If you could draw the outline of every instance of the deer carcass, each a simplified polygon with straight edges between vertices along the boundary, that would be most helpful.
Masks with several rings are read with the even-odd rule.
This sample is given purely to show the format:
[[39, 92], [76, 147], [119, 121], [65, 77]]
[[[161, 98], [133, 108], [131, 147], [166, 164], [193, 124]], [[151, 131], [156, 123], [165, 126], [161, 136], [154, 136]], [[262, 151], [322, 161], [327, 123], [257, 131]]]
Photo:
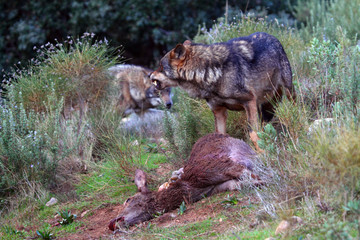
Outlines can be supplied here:
[[109, 225], [110, 230], [114, 230], [119, 227], [124, 226], [128, 226], [152, 219], [158, 213], [162, 213], [170, 211], [179, 207], [184, 200], [187, 203], [191, 203], [219, 192], [238, 189], [245, 175], [250, 176], [251, 183], [255, 185], [261, 184], [259, 178], [251, 172], [256, 158], [256, 154], [251, 147], [241, 140], [225, 135], [214, 133], [205, 136], [199, 139], [194, 145], [189, 159], [185, 165], [183, 170], [184, 172], [178, 180], [170, 184], [167, 188], [160, 191], [151, 191], [147, 188], [146, 175], [142, 170], [136, 170], [135, 177], [135, 183], [138, 189], [138, 193], [126, 200], [124, 208], [120, 215], [111, 221]]

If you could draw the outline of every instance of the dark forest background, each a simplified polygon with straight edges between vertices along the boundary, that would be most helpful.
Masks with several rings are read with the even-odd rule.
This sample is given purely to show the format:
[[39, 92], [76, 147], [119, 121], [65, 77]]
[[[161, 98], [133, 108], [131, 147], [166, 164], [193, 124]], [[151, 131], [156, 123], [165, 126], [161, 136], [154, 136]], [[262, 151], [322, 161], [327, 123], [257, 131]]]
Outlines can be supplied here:
[[[12, 67], [20, 62], [24, 66], [37, 52], [33, 50], [34, 46], [40, 47], [48, 42], [52, 43], [61, 42], [69, 36], [76, 38], [85, 32], [94, 33], [100, 39], [107, 38], [114, 47], [123, 46], [127, 62], [146, 66], [155, 65], [158, 58], [177, 43], [195, 36], [200, 27], [210, 27], [217, 18], [224, 16], [226, 0], [202, 0], [198, 1], [186, 0], [173, 0], [169, 1], [159, 0], [58, 0], [51, 1], [43, 0], [33, 0], [29, 1], [19, 0], [6, 1], [1, 0], [0, 7], [0, 70], [8, 71]], [[278, 14], [286, 14], [291, 17], [290, 4], [293, 0], [286, 1], [276, 0], [242, 0], [238, 1], [228, 0], [228, 7], [234, 12], [239, 13], [255, 9], [259, 12], [265, 11], [267, 15]]]

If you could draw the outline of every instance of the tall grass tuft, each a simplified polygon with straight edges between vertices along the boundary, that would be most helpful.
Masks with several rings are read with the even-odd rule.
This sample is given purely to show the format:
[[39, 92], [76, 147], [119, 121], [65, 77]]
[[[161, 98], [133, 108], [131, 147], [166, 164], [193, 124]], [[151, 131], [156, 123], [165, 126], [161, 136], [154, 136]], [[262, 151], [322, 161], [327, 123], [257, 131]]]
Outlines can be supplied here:
[[136, 169], [140, 168], [143, 169], [147, 169], [146, 160], [142, 159], [142, 153], [141, 138], [134, 134], [128, 133], [126, 129], [122, 128], [121, 123], [122, 116], [115, 112], [103, 102], [102, 107], [97, 109], [90, 114], [91, 120], [92, 131], [96, 140], [94, 147], [93, 155], [97, 160], [100, 159], [111, 163], [114, 172], [116, 176], [112, 176], [117, 179], [121, 179], [125, 177], [132, 178]]
[[94, 35], [85, 33], [81, 38], [74, 40], [70, 37], [63, 43], [51, 44], [49, 43], [38, 48], [38, 57], [30, 62], [27, 69], [20, 69], [8, 75], [9, 79], [4, 82], [4, 99], [0, 105], [0, 198], [5, 200], [0, 203], [7, 203], [6, 199], [15, 196], [30, 196], [34, 199], [44, 198], [37, 193], [62, 190], [69, 192], [78, 173], [87, 171], [92, 157], [92, 149], [95, 140], [88, 118], [87, 108], [88, 102], [93, 109], [98, 105], [107, 86], [108, 76], [107, 71], [108, 67], [116, 62], [117, 58], [112, 49], [107, 46], [107, 41], [98, 41], [93, 39]]
[[197, 117], [197, 111], [195, 109], [198, 104], [198, 101], [190, 98], [182, 89], [177, 92], [177, 98], [179, 98], [173, 108], [178, 113], [172, 114], [168, 111], [164, 116], [163, 122], [164, 130], [164, 136], [169, 144], [172, 151], [177, 158], [177, 162], [182, 164], [189, 154], [193, 145], [197, 139], [201, 137], [201, 129], [204, 125], [200, 118]]
[[360, 131], [359, 127], [352, 124], [348, 126], [341, 124], [335, 124], [334, 131], [320, 130], [312, 140], [309, 146], [308, 150], [311, 155], [313, 168], [313, 175], [319, 185], [324, 186], [323, 188], [326, 198], [331, 196], [333, 205], [345, 205], [349, 199], [351, 199], [360, 192]]
[[111, 49], [108, 45], [108, 41], [99, 40], [94, 40], [94, 34], [85, 33], [82, 37], [75, 39], [70, 37], [62, 43], [58, 43], [55, 45], [48, 43], [37, 48], [38, 58], [31, 60], [31, 68], [27, 71], [21, 71], [16, 77], [16, 81], [12, 82], [16, 89], [22, 92], [22, 100], [25, 108], [30, 108], [36, 111], [44, 111], [44, 106], [43, 102], [46, 100], [50, 87], [54, 88], [57, 97], [63, 97], [65, 106], [69, 108], [76, 107], [83, 109], [85, 103], [89, 103], [94, 104], [104, 94], [109, 78], [106, 70], [111, 66], [116, 63], [116, 49]]

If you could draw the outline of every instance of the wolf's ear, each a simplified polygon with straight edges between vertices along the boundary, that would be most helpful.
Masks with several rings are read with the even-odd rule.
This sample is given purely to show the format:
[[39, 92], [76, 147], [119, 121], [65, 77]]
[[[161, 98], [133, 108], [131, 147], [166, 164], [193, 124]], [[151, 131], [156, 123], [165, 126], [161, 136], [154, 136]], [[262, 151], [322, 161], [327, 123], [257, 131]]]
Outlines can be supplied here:
[[184, 45], [182, 44], [178, 44], [171, 53], [170, 56], [173, 60], [174, 59], [184, 60], [186, 56], [186, 49]]
[[146, 175], [142, 170], [138, 169], [135, 172], [135, 183], [137, 187], [139, 192], [146, 193], [144, 192], [149, 192], [148, 187], [147, 189], [147, 184]]

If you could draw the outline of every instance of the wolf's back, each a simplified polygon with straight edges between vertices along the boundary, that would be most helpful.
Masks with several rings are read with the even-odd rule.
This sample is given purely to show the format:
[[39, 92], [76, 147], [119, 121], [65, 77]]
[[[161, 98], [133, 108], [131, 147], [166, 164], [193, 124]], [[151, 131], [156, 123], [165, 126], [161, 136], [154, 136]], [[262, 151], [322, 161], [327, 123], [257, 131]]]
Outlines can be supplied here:
[[284, 87], [292, 92], [293, 87], [292, 80], [292, 72], [290, 64], [285, 51], [280, 41], [275, 37], [267, 33], [263, 32], [258, 32], [242, 38], [250, 42], [253, 48], [254, 53], [254, 57], [253, 61], [259, 62], [261, 63], [258, 65], [267, 65], [260, 62], [265, 62], [271, 62], [273, 66], [274, 63], [277, 67], [280, 71], [281, 76]]

